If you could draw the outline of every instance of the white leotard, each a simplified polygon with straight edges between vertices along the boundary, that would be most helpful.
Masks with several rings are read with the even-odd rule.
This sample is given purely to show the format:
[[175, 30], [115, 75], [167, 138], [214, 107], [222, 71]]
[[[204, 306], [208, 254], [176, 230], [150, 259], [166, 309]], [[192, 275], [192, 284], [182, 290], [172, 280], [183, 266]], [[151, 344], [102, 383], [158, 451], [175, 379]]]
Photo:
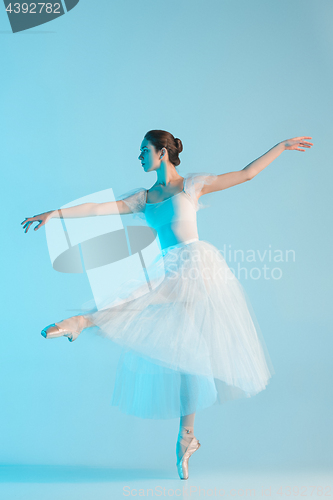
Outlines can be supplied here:
[[199, 239], [197, 224], [197, 217], [196, 212], [201, 208], [206, 208], [198, 200], [201, 190], [204, 184], [210, 184], [218, 177], [214, 174], [208, 174], [204, 173], [192, 174], [193, 173], [184, 175], [183, 190], [160, 202], [154, 203], [147, 202], [148, 190], [144, 188], [139, 188], [131, 191], [123, 201], [130, 207], [133, 213], [141, 218], [144, 218], [149, 226], [156, 230], [162, 249], [172, 245], [184, 242], [194, 241]]

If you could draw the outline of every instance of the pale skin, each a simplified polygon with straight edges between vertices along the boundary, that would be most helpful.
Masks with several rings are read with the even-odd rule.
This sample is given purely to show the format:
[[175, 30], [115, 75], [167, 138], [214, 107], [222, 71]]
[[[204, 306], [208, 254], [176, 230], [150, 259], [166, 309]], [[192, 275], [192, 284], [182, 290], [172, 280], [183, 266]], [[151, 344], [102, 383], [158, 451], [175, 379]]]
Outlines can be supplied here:
[[[183, 177], [179, 175], [174, 166], [169, 159], [168, 151], [165, 147], [156, 152], [154, 146], [145, 138], [140, 147], [141, 152], [138, 158], [142, 164], [142, 168], [147, 172], [156, 171], [157, 179], [154, 185], [149, 189], [147, 202], [152, 203], [158, 203], [180, 192], [183, 187]], [[217, 179], [208, 185], [204, 185], [197, 198], [209, 193], [223, 190], [250, 180], [256, 176], [284, 151], [293, 150], [305, 152], [305, 148], [310, 149], [313, 143], [306, 141], [313, 138], [309, 136], [301, 136], [286, 140], [277, 144], [264, 154], [240, 170], [230, 172], [217, 175]], [[131, 213], [130, 208], [120, 199], [119, 201], [100, 203], [86, 203], [67, 208], [61, 210], [63, 218], [75, 218], [102, 215], [125, 214]], [[52, 210], [25, 219], [21, 224], [26, 234], [33, 222], [39, 222], [33, 230], [37, 230], [47, 223], [51, 218], [60, 218], [59, 210]]]
[[[145, 139], [141, 143], [139, 159], [145, 172], [156, 171], [157, 179], [155, 183], [148, 191], [148, 203], [158, 203], [182, 191], [184, 178], [180, 176], [169, 159], [168, 149], [164, 148], [157, 151], [152, 143]], [[217, 179], [208, 185], [204, 185], [197, 197], [213, 192], [220, 191], [245, 182], [251, 180], [278, 157], [285, 150], [305, 151], [304, 147], [310, 149], [313, 143], [306, 141], [313, 138], [308, 136], [301, 136], [286, 140], [277, 144], [264, 154], [240, 170], [217, 175]], [[73, 218], [95, 216], [100, 215], [127, 214], [132, 213], [123, 200], [104, 203], [86, 203], [61, 210], [63, 218]], [[176, 448], [177, 459], [180, 459], [193, 436], [193, 429], [195, 413], [181, 417], [179, 437]], [[34, 229], [35, 231], [44, 225], [52, 218], [59, 218], [60, 214], [57, 209], [25, 219], [22, 223], [25, 234], [34, 222], [40, 222]], [[60, 325], [70, 331], [76, 330], [80, 331], [94, 325], [82, 315], [68, 318]], [[57, 336], [57, 327], [51, 327], [49, 331]], [[187, 428], [190, 434], [185, 433]]]
[[[157, 151], [152, 143], [144, 138], [141, 144], [139, 159], [145, 172], [156, 171], [157, 179], [155, 183], [148, 191], [148, 203], [158, 203], [182, 191], [184, 178], [178, 174], [174, 165], [170, 162], [168, 151], [165, 147]], [[208, 185], [204, 185], [201, 192], [197, 194], [197, 200], [201, 196], [208, 193], [223, 190], [252, 179], [265, 168], [285, 150], [295, 150], [304, 152], [306, 148], [310, 149], [313, 143], [306, 141], [313, 138], [308, 136], [300, 136], [280, 142], [264, 154], [240, 170], [217, 175], [217, 179]], [[123, 200], [101, 203], [86, 203], [72, 207], [61, 209], [63, 218], [76, 218], [102, 215], [123, 214], [131, 213], [130, 209]], [[34, 222], [40, 222], [33, 230], [40, 228], [53, 218], [59, 218], [60, 214], [57, 209], [25, 219], [22, 223], [25, 234]], [[80, 328], [90, 326], [84, 316], [74, 316], [75, 320], [80, 322]]]
[[[175, 165], [170, 162], [168, 151], [165, 147], [157, 151], [152, 143], [144, 138], [141, 144], [139, 159], [146, 172], [156, 171], [157, 179], [155, 183], [148, 191], [148, 203], [158, 203], [182, 191], [184, 178], [177, 173]], [[309, 136], [301, 136], [285, 140], [277, 144], [264, 154], [240, 170], [221, 174], [212, 182], [208, 185], [204, 185], [197, 197], [213, 192], [223, 190], [250, 180], [256, 176], [285, 150], [305, 151], [304, 147], [310, 149], [313, 143], [306, 141], [313, 138]], [[123, 200], [103, 203], [86, 203], [67, 208], [61, 210], [63, 218], [73, 218], [95, 216], [100, 215], [127, 214], [131, 213], [130, 209]], [[51, 219], [60, 217], [60, 210], [53, 210], [26, 219], [21, 223], [26, 234], [31, 225], [35, 222], [40, 222], [33, 230], [39, 229]], [[75, 319], [80, 322], [72, 327], [81, 329], [92, 326], [84, 316], [75, 316], [67, 320]]]

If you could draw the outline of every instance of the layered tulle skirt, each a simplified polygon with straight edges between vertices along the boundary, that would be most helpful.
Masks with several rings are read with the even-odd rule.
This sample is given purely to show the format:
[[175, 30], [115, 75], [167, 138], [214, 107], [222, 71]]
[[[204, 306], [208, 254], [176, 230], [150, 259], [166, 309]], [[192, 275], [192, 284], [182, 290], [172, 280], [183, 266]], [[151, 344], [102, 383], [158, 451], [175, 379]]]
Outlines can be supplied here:
[[147, 293], [147, 273], [143, 271], [134, 278], [124, 283], [111, 295], [105, 298], [103, 306], [84, 314], [93, 324], [95, 333], [123, 346], [118, 364], [114, 389], [111, 404], [119, 407], [122, 412], [144, 418], [169, 419], [196, 412], [217, 403], [222, 403], [236, 398], [253, 396], [265, 389], [271, 377], [275, 372], [256, 318], [244, 289], [228, 266], [221, 252], [207, 241], [195, 239], [173, 245], [161, 251], [149, 268], [150, 287]]

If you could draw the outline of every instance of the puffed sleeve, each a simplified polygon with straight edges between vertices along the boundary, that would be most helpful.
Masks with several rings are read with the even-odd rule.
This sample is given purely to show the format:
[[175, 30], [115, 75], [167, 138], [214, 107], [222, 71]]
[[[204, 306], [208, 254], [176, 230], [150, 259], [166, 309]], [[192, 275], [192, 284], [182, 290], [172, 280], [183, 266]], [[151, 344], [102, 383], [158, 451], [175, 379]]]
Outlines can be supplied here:
[[184, 189], [189, 195], [192, 199], [195, 205], [197, 211], [200, 209], [209, 207], [209, 204], [204, 204], [199, 200], [202, 198], [197, 199], [204, 185], [208, 185], [215, 181], [219, 177], [215, 174], [211, 173], [199, 172], [201, 173], [189, 173], [185, 175], [185, 184]]
[[146, 198], [147, 190], [144, 188], [135, 188], [134, 190], [128, 191], [117, 198], [117, 201], [123, 200], [130, 209], [132, 213], [131, 215], [136, 218], [145, 219], [145, 215], [144, 213], [146, 202]]

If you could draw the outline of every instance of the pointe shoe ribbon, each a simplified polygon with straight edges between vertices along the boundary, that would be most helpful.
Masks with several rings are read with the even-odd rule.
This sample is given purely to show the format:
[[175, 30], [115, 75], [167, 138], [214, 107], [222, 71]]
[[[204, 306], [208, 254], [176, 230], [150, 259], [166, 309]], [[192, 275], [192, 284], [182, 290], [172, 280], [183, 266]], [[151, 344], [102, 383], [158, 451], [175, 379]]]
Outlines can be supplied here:
[[189, 475], [188, 474], [188, 461], [190, 457], [195, 451], [199, 449], [201, 445], [197, 438], [193, 437], [189, 444], [180, 460], [176, 463], [180, 479], [188, 479]]
[[[77, 338], [81, 332], [76, 330], [69, 331], [61, 327], [56, 323], [53, 323], [44, 328], [41, 332], [41, 335], [47, 339], [51, 338], [55, 338], [63, 336], [67, 337], [69, 341], [73, 341], [77, 339]], [[63, 322], [58, 322], [61, 323]]]

